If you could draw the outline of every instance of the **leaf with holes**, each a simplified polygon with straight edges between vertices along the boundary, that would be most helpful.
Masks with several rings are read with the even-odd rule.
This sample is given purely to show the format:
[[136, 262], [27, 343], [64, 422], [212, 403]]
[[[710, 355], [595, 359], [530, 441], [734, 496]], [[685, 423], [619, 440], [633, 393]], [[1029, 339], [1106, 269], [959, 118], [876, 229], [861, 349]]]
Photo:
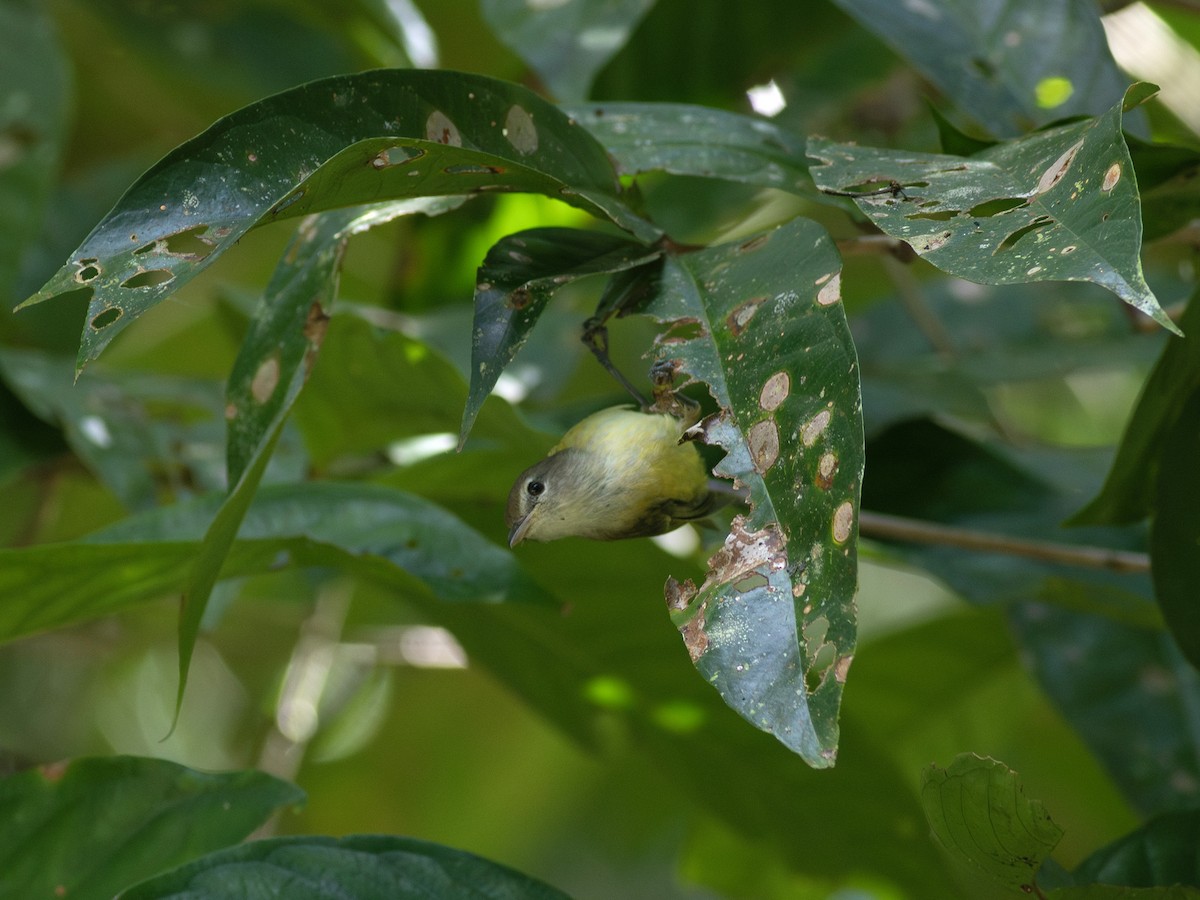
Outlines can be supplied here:
[[437, 897], [477, 897], [492, 900], [570, 900], [563, 892], [519, 872], [466, 852], [411, 838], [382, 835], [355, 835], [339, 838], [305, 836], [264, 839], [223, 850], [149, 880], [121, 894], [122, 900], [158, 900], [169, 897], [186, 897], [190, 900], [224, 900], [231, 897], [267, 896], [303, 900], [415, 900]]
[[276, 809], [303, 802], [302, 790], [261, 772], [201, 773], [164, 760], [129, 757], [79, 759], [0, 778], [0, 806], [6, 813], [0, 820], [0, 898], [68, 897], [84, 900], [107, 900], [123, 888], [159, 872], [243, 840]]
[[653, 4], [655, 0], [557, 0], [551, 3], [530, 3], [525, 0], [482, 0], [481, 9], [485, 19], [500, 39], [527, 62], [538, 74], [552, 93], [562, 100], [578, 100], [586, 96], [596, 75], [622, 47], [641, 19]]
[[569, 106], [566, 110], [599, 139], [609, 151], [623, 175], [658, 170], [674, 174], [714, 178], [809, 195], [815, 193], [808, 172], [804, 139], [766, 119], [698, 106], [681, 104], [627, 102]]
[[460, 431], [460, 447], [483, 404], [503, 370], [524, 343], [553, 294], [560, 287], [590, 275], [621, 272], [646, 265], [661, 256], [661, 252], [621, 236], [564, 228], [537, 228], [506, 236], [490, 249], [478, 273], [475, 295], [470, 388]]
[[1127, 83], [1111, 55], [1096, 6], [1088, 0], [1068, 0], [1048, 5], [1040, 0], [924, 0], [920, 3], [897, 3], [892, 0], [834, 0], [838, 5], [881, 39], [957, 103], [959, 109], [999, 136], [1013, 135], [1072, 116], [1097, 114], [1119, 99]]
[[63, 268], [22, 307], [82, 289], [92, 293], [78, 360], [79, 367], [94, 359], [123, 327], [180, 287], [255, 226], [284, 218], [387, 199], [459, 195], [498, 190], [545, 193], [612, 221], [644, 240], [657, 239], [659, 231], [627, 210], [608, 156], [595, 139], [552, 105], [523, 88], [484, 77], [446, 71], [382, 70], [318, 80], [255, 103], [219, 120], [204, 133], [177, 148], [143, 175], [83, 242]]
[[1172, 331], [1179, 332], [1144, 281], [1141, 265], [1141, 224], [1138, 188], [1121, 130], [1122, 112], [1153, 95], [1155, 87], [1135, 84], [1124, 101], [1101, 117], [1054, 128], [1001, 144], [969, 158], [868, 148], [811, 138], [808, 153], [823, 162], [811, 172], [821, 190], [870, 194], [854, 200], [881, 230], [909, 244], [921, 256], [948, 273], [979, 283], [1000, 284], [1040, 281], [1087, 281], [1099, 284]]
[[938, 842], [957, 860], [983, 872], [998, 884], [1032, 893], [1038, 870], [1062, 837], [1063, 832], [1050, 818], [1040, 801], [1026, 799], [1014, 772], [1002, 763], [970, 754], [961, 754], [945, 770], [933, 765], [923, 773], [921, 797], [929, 825]]
[[697, 435], [728, 453], [713, 472], [749, 489], [751, 509], [736, 519], [723, 548], [712, 557], [704, 584], [668, 582], [668, 601], [696, 666], [734, 709], [817, 767], [832, 766], [836, 756], [840, 696], [855, 646], [856, 528], [864, 458], [858, 367], [840, 297], [840, 259], [828, 234], [815, 222], [799, 219], [742, 243], [723, 245], [666, 260], [660, 292], [644, 310], [673, 326], [659, 341], [658, 355], [708, 386], [721, 411], [696, 426]]

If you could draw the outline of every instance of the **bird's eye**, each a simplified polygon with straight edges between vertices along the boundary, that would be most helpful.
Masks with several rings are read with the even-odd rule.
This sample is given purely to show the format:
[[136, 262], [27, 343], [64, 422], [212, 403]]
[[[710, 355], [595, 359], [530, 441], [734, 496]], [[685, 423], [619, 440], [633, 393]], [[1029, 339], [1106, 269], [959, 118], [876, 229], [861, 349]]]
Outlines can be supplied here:
[[545, 486], [543, 482], [535, 480], [531, 480], [526, 486], [526, 490], [529, 495], [535, 497], [540, 495], [545, 491]]

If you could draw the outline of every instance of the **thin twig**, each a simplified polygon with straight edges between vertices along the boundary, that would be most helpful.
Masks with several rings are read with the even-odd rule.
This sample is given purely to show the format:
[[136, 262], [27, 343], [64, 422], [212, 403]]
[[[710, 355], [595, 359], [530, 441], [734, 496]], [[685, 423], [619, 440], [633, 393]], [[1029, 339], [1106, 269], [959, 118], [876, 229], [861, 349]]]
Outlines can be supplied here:
[[1150, 571], [1150, 560], [1147, 554], [1100, 547], [1064, 544], [1030, 540], [992, 533], [964, 529], [886, 514], [863, 511], [860, 516], [860, 533], [868, 537], [914, 543], [949, 546], [986, 552], [1020, 556], [1041, 561], [1125, 573], [1143, 573]]
[[902, 306], [915, 325], [939, 356], [945, 361], [953, 361], [957, 355], [952, 337], [941, 320], [930, 306], [910, 268], [899, 263], [894, 259], [884, 256], [882, 263], [886, 273], [893, 283]]

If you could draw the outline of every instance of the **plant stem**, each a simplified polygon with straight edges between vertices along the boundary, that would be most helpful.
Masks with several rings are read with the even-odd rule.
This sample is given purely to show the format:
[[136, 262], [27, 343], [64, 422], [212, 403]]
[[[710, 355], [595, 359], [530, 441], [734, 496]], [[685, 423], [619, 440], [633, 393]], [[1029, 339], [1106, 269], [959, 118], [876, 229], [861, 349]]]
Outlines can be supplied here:
[[860, 516], [860, 533], [868, 537], [914, 543], [960, 547], [966, 549], [1020, 556], [1041, 561], [1127, 573], [1143, 573], [1151, 570], [1148, 554], [1099, 547], [1064, 544], [1018, 538], [992, 533], [970, 530], [885, 514], [863, 511]]

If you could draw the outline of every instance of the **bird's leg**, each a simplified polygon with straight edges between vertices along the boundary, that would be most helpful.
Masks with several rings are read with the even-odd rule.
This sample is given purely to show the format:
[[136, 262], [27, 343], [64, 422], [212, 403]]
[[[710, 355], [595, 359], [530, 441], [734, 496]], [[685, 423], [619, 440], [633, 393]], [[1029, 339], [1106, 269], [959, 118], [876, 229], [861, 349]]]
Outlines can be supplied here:
[[701, 408], [698, 402], [675, 390], [674, 382], [679, 366], [677, 360], [659, 359], [652, 365], [650, 372], [654, 402], [648, 408], [652, 411], [670, 414], [681, 420], [685, 429], [695, 424], [700, 416]]
[[585, 321], [581, 338], [603, 368], [623, 387], [629, 392], [643, 410], [648, 409], [651, 405], [644, 395], [613, 365], [608, 352], [608, 331], [606, 325], [607, 318], [596, 315]]

